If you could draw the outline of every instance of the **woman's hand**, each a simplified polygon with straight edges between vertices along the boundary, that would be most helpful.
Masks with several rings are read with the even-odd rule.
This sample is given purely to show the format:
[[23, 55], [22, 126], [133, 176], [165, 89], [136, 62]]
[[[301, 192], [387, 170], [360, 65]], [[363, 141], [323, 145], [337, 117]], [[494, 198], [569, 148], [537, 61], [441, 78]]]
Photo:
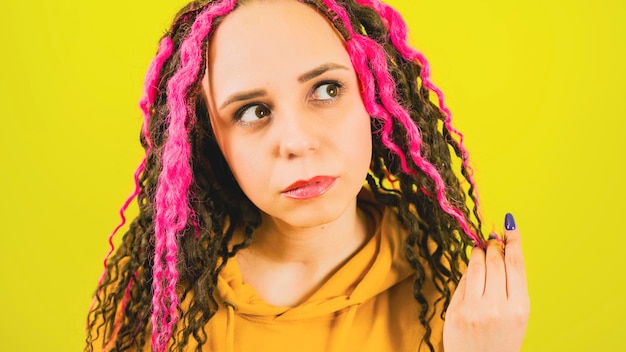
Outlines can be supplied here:
[[456, 291], [448, 308], [444, 328], [444, 347], [446, 352], [520, 352], [525, 334], [530, 308], [520, 234], [511, 215], [507, 214], [505, 221], [504, 244], [490, 237], [486, 251], [474, 247], [466, 272], [460, 281]]

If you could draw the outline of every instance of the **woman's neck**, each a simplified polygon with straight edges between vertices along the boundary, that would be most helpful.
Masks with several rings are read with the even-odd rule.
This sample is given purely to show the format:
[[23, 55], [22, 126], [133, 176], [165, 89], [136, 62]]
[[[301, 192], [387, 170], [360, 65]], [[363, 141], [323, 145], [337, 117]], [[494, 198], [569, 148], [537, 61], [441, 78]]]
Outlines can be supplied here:
[[356, 207], [356, 200], [341, 216], [332, 222], [309, 228], [298, 228], [264, 215], [262, 226], [255, 232], [251, 245], [237, 254], [237, 258], [244, 282], [250, 284], [264, 300], [273, 305], [293, 306], [303, 301], [316, 290], [339, 268], [367, 242], [374, 230], [374, 226], [363, 212]]

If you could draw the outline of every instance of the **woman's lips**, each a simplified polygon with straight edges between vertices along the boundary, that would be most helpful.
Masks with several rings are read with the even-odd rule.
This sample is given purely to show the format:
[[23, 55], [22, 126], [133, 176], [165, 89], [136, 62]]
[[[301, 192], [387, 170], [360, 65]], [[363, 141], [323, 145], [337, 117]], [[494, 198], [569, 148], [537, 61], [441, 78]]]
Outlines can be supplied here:
[[304, 200], [314, 198], [320, 196], [328, 191], [333, 185], [337, 177], [325, 176], [317, 176], [307, 180], [300, 180], [287, 187], [281, 194], [292, 199]]

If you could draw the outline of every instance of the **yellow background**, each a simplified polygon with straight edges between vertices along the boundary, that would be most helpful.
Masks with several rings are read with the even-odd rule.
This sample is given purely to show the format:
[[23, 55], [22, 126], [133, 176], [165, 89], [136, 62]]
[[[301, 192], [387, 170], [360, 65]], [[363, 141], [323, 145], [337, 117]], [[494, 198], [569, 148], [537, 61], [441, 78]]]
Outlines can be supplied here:
[[[624, 351], [623, 337], [626, 332], [626, 276], [623, 269], [624, 229], [626, 110], [624, 103], [626, 34], [623, 1], [530, 0], [513, 2], [498, 0], [450, 1], [394, 0], [409, 21], [412, 42], [430, 58], [435, 82], [445, 91], [458, 128], [463, 131], [474, 162], [488, 226], [500, 228], [504, 212], [513, 211], [523, 232], [532, 302], [532, 314], [524, 351]], [[7, 2], [0, 13], [1, 52], [0, 57], [0, 172], [2, 233], [0, 241], [0, 351], [81, 351], [85, 317], [107, 248], [106, 237], [118, 221], [117, 210], [132, 189], [132, 174], [142, 155], [137, 138], [142, 117], [137, 106], [145, 70], [156, 49], [156, 42], [183, 1], [45, 1]]]

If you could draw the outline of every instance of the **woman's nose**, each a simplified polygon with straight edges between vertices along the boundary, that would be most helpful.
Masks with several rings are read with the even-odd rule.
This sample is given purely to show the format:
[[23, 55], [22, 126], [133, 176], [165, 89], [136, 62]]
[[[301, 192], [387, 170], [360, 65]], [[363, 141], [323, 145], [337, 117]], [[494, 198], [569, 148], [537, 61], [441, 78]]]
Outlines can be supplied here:
[[309, 116], [304, 112], [296, 113], [292, 113], [278, 118], [280, 127], [278, 130], [278, 152], [280, 157], [291, 159], [304, 156], [314, 153], [320, 147], [320, 142], [318, 136], [318, 128], [315, 124], [315, 117]]

